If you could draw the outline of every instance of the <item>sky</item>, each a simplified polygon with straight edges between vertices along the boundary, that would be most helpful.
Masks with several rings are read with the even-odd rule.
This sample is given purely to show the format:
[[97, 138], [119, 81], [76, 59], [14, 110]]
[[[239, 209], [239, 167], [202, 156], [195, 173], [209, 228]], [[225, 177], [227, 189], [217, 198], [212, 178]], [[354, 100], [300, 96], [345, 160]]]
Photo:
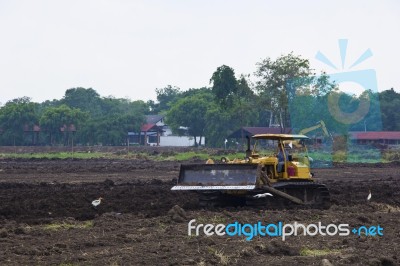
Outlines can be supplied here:
[[[100, 95], [148, 101], [156, 99], [155, 89], [173, 85], [183, 90], [210, 86], [211, 75], [220, 65], [227, 65], [233, 68], [237, 76], [241, 74], [254, 74], [257, 62], [269, 57], [273, 59], [290, 52], [310, 60], [311, 66], [316, 72], [325, 71], [330, 74], [371, 69], [376, 73], [377, 86], [380, 91], [392, 88], [400, 92], [399, 64], [400, 60], [400, 1], [393, 0], [373, 1], [349, 1], [343, 0], [327, 1], [219, 0], [62, 0], [0, 0], [0, 104], [15, 98], [27, 96], [36, 102], [62, 98], [67, 89], [79, 87], [95, 89]], [[347, 39], [346, 60], [342, 63], [338, 40]], [[349, 68], [368, 48], [372, 56], [351, 69]], [[322, 53], [337, 69], [331, 67], [315, 58], [318, 52]]]

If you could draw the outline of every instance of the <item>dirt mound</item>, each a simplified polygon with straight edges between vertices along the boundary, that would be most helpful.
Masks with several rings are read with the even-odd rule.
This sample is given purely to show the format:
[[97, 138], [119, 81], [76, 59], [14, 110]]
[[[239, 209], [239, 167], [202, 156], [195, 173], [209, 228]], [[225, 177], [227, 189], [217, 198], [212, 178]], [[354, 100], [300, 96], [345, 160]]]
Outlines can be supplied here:
[[[8, 183], [0, 183], [0, 192], [2, 199], [2, 203], [0, 207], [0, 219], [13, 219], [19, 222], [36, 223], [48, 221], [55, 218], [64, 217], [73, 217], [79, 220], [88, 220], [107, 212], [130, 213], [141, 215], [145, 217], [152, 217], [166, 214], [177, 202], [185, 202], [183, 207], [189, 209], [197, 207], [196, 198], [191, 197], [190, 193], [175, 193], [169, 190], [172, 186], [171, 182], [164, 182], [155, 180], [146, 182], [140, 181], [129, 183], [115, 185], [106, 180], [100, 183], [80, 184], [56, 184], [42, 183], [38, 185], [32, 184]], [[100, 197], [104, 198], [100, 205], [96, 207], [92, 206], [91, 202]]]
[[141, 159], [0, 159], [0, 168], [3, 173], [19, 173], [19, 174], [35, 172], [36, 173], [84, 173], [88, 172], [93, 173], [114, 173], [134, 171], [143, 169], [166, 170], [176, 169], [179, 167], [179, 163], [173, 161], [169, 162], [159, 163], [154, 161]]

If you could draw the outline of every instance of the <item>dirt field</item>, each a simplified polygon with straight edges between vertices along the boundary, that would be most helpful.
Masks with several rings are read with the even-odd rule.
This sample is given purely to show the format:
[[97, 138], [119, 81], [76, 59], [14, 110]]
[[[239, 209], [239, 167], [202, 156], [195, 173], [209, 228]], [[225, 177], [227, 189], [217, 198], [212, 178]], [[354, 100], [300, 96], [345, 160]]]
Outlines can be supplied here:
[[[340, 165], [327, 169], [315, 169], [317, 180], [330, 188], [333, 206], [328, 210], [312, 210], [308, 209], [276, 210], [270, 208], [230, 207], [222, 209], [202, 209], [197, 205], [198, 199], [196, 194], [169, 191], [178, 174], [179, 163], [165, 162], [114, 160], [20, 160], [2, 159], [0, 165], [0, 265], [185, 265], [329, 265], [329, 261], [334, 265], [400, 265], [400, 226], [400, 164], [350, 165]], [[357, 236], [353, 234], [346, 236], [292, 236], [284, 241], [279, 237], [258, 237], [246, 242], [245, 237], [209, 236], [188, 236], [188, 222], [195, 218], [198, 223], [227, 224], [237, 221], [244, 223], [256, 223], [260, 221], [267, 223], [292, 223], [296, 221], [307, 225], [311, 223], [335, 224], [346, 223], [351, 227], [379, 225], [384, 228], [383, 236]], [[91, 206], [91, 201], [102, 196], [104, 201], [96, 208]], [[369, 203], [366, 199], [370, 189], [373, 197]], [[173, 205], [179, 205], [183, 210]]]

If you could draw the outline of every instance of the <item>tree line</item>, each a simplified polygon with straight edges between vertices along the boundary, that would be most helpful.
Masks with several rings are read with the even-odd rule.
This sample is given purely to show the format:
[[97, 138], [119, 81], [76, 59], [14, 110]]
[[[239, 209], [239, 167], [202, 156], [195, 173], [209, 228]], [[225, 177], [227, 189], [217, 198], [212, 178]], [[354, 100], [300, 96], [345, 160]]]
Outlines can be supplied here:
[[[72, 143], [84, 145], [125, 145], [128, 131], [138, 131], [145, 120], [144, 115], [149, 112], [148, 104], [142, 101], [132, 101], [128, 99], [119, 99], [111, 97], [102, 97], [92, 88], [87, 89], [83, 88], [73, 88], [67, 90], [64, 97], [60, 100], [47, 101], [40, 103], [34, 103], [27, 97], [15, 99], [8, 102], [0, 108], [0, 140], [1, 145], [32, 145], [32, 143], [38, 145], [72, 145]], [[35, 126], [40, 126], [40, 133], [34, 133]]]
[[[253, 75], [241, 75], [237, 76], [233, 68], [222, 64], [210, 77], [210, 86], [201, 88], [191, 88], [184, 90], [170, 85], [156, 89], [157, 101], [134, 100], [100, 96], [93, 88], [69, 88], [62, 99], [35, 103], [27, 97], [18, 98], [5, 103], [0, 109], [0, 145], [65, 145], [110, 145], [126, 145], [127, 131], [140, 132], [140, 127], [145, 121], [145, 115], [154, 114], [166, 114], [166, 121], [176, 134], [193, 136], [198, 144], [204, 136], [208, 147], [222, 147], [227, 136], [243, 126], [276, 126], [282, 129], [289, 128], [297, 132], [303, 128], [311, 126], [320, 120], [324, 120], [328, 128], [334, 133], [353, 131], [400, 130], [400, 115], [397, 111], [400, 101], [400, 94], [392, 89], [380, 92], [366, 91], [358, 95], [340, 93], [337, 84], [324, 73], [315, 73], [308, 60], [291, 53], [275, 59], [267, 58], [256, 64], [256, 69]], [[340, 116], [346, 117], [359, 111], [366, 101], [369, 109], [360, 119], [355, 119], [349, 123], [340, 120]], [[41, 132], [36, 134], [35, 126], [40, 126]]]

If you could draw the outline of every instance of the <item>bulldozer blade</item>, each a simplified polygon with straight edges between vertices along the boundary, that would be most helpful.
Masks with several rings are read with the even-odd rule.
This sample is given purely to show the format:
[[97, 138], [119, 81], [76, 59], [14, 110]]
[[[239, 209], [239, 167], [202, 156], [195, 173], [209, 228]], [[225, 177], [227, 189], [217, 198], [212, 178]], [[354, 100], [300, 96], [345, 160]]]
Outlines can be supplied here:
[[187, 165], [181, 165], [180, 172], [177, 185], [170, 190], [251, 190], [255, 189], [257, 180], [258, 169], [258, 164], [189, 164]]

